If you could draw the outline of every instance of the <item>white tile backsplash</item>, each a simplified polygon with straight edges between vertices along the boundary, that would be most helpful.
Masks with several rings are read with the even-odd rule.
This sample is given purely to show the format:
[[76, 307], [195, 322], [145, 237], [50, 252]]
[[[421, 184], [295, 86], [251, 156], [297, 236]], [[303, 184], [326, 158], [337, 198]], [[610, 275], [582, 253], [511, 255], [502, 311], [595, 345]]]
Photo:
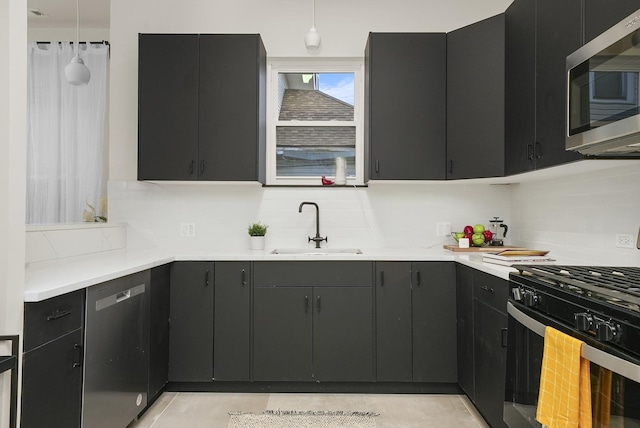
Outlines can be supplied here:
[[[198, 184], [130, 182], [122, 181], [109, 183], [110, 217], [116, 221], [126, 221], [129, 227], [129, 243], [134, 246], [137, 242], [152, 243], [162, 248], [179, 248], [195, 250], [245, 249], [249, 246], [247, 228], [252, 221], [261, 221], [269, 225], [266, 241], [267, 249], [310, 246], [306, 237], [315, 235], [315, 208], [306, 205], [300, 214], [298, 210], [301, 201], [317, 202], [320, 208], [320, 234], [330, 238], [323, 246], [372, 248], [393, 247], [431, 247], [453, 242], [450, 237], [436, 237], [436, 222], [451, 221], [453, 230], [460, 230], [466, 224], [482, 223], [486, 225], [493, 216], [501, 216], [508, 224], [510, 217], [510, 186], [478, 184], [461, 185], [447, 182], [391, 183], [370, 183], [369, 187], [319, 188], [294, 188], [264, 187], [255, 183], [238, 184], [202, 183]], [[193, 238], [180, 238], [179, 224], [183, 222], [196, 222], [197, 235]]]
[[513, 185], [511, 196], [511, 211], [513, 219], [513, 233], [516, 244], [536, 249], [546, 249], [557, 255], [580, 264], [599, 264], [640, 266], [640, 250], [615, 248], [615, 233], [631, 234], [636, 238], [640, 224], [640, 164], [636, 164], [562, 177]]
[[39, 226], [28, 226], [25, 234], [26, 252], [25, 263], [31, 263], [87, 254], [126, 248], [127, 244], [127, 230], [126, 225], [108, 223], [104, 224], [88, 223], [80, 223], [76, 224]]

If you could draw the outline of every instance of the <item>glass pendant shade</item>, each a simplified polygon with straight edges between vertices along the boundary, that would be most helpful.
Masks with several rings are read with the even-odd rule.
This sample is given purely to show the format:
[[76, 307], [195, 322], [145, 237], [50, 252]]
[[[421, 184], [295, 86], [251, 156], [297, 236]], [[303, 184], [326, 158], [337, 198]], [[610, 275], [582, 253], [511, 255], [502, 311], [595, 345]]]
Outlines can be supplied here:
[[307, 33], [305, 37], [305, 44], [308, 49], [318, 49], [320, 45], [321, 41], [320, 34], [317, 32], [315, 27], [312, 27]]
[[71, 84], [76, 86], [85, 85], [89, 82], [91, 74], [89, 69], [88, 69], [79, 55], [75, 55], [72, 59], [70, 63], [65, 67], [65, 74], [67, 81]]

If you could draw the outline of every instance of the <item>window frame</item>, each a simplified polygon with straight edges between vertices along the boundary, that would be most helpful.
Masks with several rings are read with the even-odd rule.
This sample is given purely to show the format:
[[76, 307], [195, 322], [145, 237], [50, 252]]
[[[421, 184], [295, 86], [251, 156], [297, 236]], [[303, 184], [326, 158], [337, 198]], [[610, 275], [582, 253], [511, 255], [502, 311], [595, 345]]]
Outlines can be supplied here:
[[[267, 73], [268, 83], [267, 87], [266, 154], [265, 164], [266, 168], [266, 185], [283, 186], [323, 186], [319, 177], [278, 177], [276, 167], [276, 130], [278, 126], [346, 126], [355, 127], [355, 177], [347, 177], [347, 186], [364, 185], [364, 58], [358, 58], [320, 59], [316, 58], [278, 58], [267, 61]], [[280, 73], [333, 73], [354, 73], [354, 121], [278, 121], [278, 77]], [[326, 178], [335, 178], [331, 176]]]

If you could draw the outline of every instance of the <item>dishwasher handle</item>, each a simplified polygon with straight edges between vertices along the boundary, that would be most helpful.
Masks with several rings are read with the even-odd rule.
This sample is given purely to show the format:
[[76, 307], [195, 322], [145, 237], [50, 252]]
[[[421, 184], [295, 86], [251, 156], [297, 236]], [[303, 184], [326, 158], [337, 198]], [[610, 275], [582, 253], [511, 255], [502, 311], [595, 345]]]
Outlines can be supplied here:
[[96, 312], [100, 311], [107, 308], [122, 302], [126, 301], [135, 296], [145, 293], [146, 288], [146, 284], [143, 283], [136, 286], [126, 290], [115, 293], [100, 299], [95, 302], [95, 308]]

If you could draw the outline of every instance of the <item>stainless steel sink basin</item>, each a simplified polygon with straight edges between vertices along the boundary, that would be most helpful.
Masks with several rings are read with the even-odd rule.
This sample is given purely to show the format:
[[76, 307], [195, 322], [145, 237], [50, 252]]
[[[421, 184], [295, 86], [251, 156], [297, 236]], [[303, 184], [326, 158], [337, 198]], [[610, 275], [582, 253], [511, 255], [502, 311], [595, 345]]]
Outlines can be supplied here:
[[300, 249], [274, 249], [270, 254], [294, 255], [292, 254], [309, 255], [345, 255], [362, 254], [362, 251], [359, 249], [347, 249], [325, 248], [315, 249], [304, 248]]

